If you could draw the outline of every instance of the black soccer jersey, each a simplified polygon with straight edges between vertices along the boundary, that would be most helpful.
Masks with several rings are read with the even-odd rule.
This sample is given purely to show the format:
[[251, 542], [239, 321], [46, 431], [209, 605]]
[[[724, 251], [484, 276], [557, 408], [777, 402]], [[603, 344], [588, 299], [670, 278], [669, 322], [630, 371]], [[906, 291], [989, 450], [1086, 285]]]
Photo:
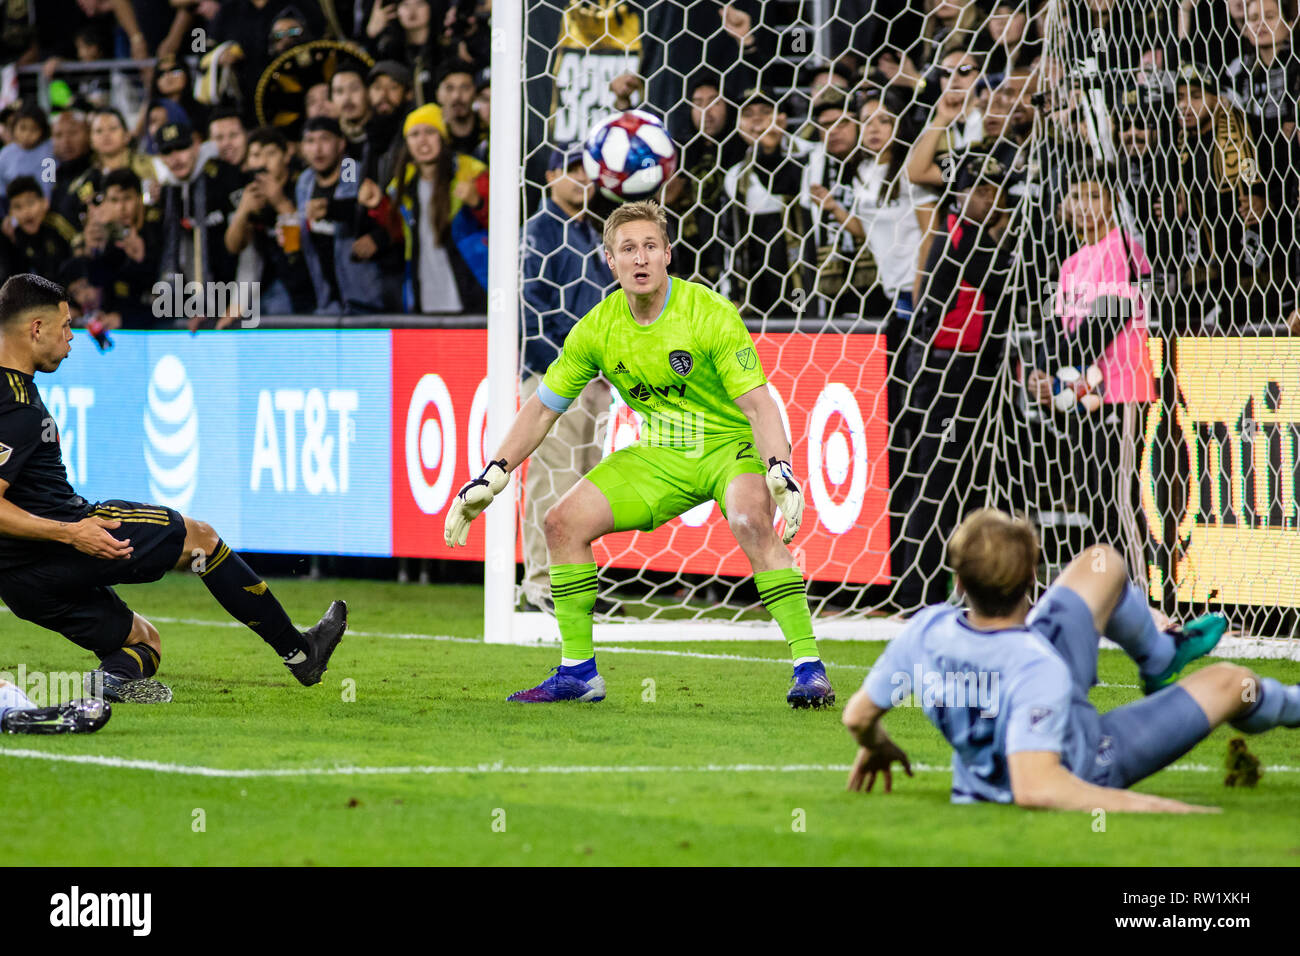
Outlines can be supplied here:
[[[67, 522], [79, 521], [88, 513], [89, 503], [76, 493], [68, 481], [61, 454], [58, 431], [41, 398], [31, 375], [0, 366], [0, 478], [9, 484], [5, 497], [15, 505], [36, 516]], [[48, 552], [51, 542], [12, 538], [0, 535], [0, 570], [34, 562]]]

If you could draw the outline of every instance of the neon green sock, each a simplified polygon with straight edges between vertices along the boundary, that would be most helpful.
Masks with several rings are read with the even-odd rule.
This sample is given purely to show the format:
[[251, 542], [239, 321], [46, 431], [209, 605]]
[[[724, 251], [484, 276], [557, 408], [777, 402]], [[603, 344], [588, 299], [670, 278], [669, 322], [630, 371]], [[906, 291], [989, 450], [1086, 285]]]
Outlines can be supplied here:
[[594, 656], [592, 615], [597, 595], [597, 568], [594, 562], [589, 563], [550, 565], [551, 594], [562, 641], [562, 654], [565, 659], [588, 660]]
[[793, 660], [810, 657], [819, 658], [802, 572], [797, 568], [793, 568], [754, 572], [754, 578], [762, 602], [779, 625], [788, 643]]

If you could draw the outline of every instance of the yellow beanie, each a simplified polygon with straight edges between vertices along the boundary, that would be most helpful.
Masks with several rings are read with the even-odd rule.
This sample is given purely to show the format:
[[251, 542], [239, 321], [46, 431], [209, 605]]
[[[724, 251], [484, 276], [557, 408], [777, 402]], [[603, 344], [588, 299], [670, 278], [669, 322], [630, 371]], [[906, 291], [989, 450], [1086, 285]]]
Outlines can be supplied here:
[[427, 104], [410, 112], [405, 119], [403, 127], [403, 136], [407, 136], [414, 126], [424, 124], [432, 125], [445, 139], [447, 135], [442, 108], [435, 104]]

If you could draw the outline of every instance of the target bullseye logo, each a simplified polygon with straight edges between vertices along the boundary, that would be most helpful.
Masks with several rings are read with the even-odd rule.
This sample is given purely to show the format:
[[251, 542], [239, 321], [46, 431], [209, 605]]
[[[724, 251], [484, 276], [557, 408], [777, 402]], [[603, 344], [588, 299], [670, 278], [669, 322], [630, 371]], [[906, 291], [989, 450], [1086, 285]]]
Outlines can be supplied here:
[[[409, 487], [416, 503], [422, 512], [432, 515], [440, 512], [448, 501], [454, 481], [456, 466], [456, 428], [452, 398], [443, 378], [435, 373], [428, 373], [421, 378], [412, 393], [407, 412], [405, 434], [405, 458]], [[426, 473], [436, 473], [436, 478], [431, 482]]]
[[485, 451], [489, 389], [486, 376], [477, 387], [472, 400], [468, 424], [467, 449], [467, 462], [469, 474], [477, 476], [486, 468], [486, 455]]
[[[852, 529], [862, 510], [868, 478], [867, 449], [865, 425], [860, 408], [851, 390], [841, 383], [829, 383], [819, 395], [808, 422], [808, 490], [821, 524], [831, 533], [842, 534]], [[836, 501], [827, 485], [828, 478], [837, 491], [847, 483], [848, 489], [842, 500]], [[827, 427], [837, 418], [835, 429], [827, 435]]]

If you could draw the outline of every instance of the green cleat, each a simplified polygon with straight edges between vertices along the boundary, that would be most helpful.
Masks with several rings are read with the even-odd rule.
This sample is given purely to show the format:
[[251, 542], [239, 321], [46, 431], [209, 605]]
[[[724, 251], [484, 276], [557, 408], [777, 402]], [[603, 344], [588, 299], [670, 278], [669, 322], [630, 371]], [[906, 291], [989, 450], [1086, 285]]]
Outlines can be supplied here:
[[1175, 642], [1175, 651], [1173, 659], [1166, 670], [1155, 676], [1143, 676], [1144, 693], [1150, 695], [1172, 684], [1180, 673], [1189, 663], [1206, 655], [1217, 645], [1227, 628], [1227, 621], [1223, 614], [1210, 612], [1169, 631]]

